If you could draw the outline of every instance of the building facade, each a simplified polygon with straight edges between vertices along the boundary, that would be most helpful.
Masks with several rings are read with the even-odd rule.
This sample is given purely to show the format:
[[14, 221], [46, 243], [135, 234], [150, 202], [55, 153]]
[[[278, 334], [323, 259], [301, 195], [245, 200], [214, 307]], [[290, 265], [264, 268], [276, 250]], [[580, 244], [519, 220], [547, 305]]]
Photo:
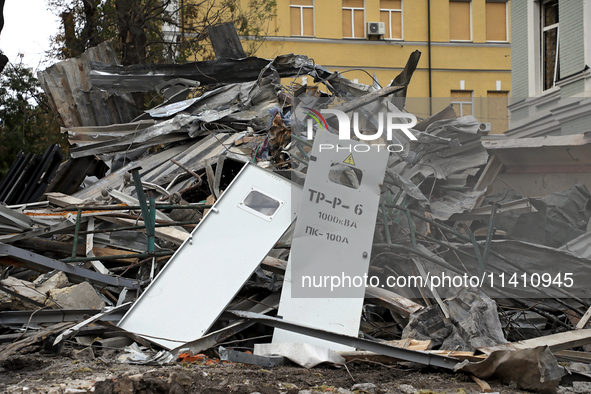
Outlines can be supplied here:
[[511, 56], [510, 1], [499, 0], [277, 0], [277, 17], [269, 23], [270, 35], [255, 55], [267, 58], [291, 52], [306, 55], [317, 63], [366, 84], [371, 84], [374, 73], [381, 86], [386, 86], [403, 69], [410, 54], [417, 49], [422, 55], [408, 91], [407, 109], [422, 118], [453, 103], [458, 115], [474, 114], [481, 122], [490, 123], [491, 133], [503, 133], [508, 129], [507, 110], [508, 98], [511, 94]]
[[563, 135], [583, 133], [591, 130], [591, 53], [591, 0], [514, 0], [511, 5], [512, 24], [514, 35], [512, 51], [513, 87], [513, 99], [509, 108], [511, 113], [510, 129], [506, 134], [511, 137], [532, 137], [550, 135]]

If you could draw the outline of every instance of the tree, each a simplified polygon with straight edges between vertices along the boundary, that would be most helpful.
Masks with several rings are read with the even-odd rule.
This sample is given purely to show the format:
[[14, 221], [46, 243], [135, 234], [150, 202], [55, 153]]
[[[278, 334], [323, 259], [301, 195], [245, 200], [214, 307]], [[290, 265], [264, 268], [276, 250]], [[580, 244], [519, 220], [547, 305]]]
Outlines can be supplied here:
[[10, 64], [4, 70], [0, 79], [0, 179], [4, 176], [19, 152], [23, 151], [42, 154], [50, 143], [61, 143], [64, 148], [63, 139], [59, 126], [49, 107], [45, 96], [40, 88], [38, 80], [34, 77], [32, 69], [25, 67], [21, 64], [17, 65]]
[[190, 59], [202, 60], [212, 58], [213, 53], [207, 41], [207, 28], [224, 22], [234, 22], [239, 34], [252, 39], [247, 46], [246, 51], [252, 54], [257, 44], [268, 32], [269, 22], [275, 14], [276, 0], [81, 0], [48, 0], [49, 7], [62, 19], [62, 31], [55, 37], [51, 54], [61, 59], [78, 56], [89, 48], [105, 40], [111, 40], [119, 52], [123, 65], [168, 62], [180, 62]]

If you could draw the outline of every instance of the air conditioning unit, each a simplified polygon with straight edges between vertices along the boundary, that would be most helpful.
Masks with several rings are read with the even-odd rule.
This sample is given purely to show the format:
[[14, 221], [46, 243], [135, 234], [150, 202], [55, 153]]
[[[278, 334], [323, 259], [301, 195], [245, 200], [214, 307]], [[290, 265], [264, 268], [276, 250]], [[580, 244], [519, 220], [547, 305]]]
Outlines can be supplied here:
[[385, 33], [385, 23], [383, 22], [368, 22], [367, 25], [367, 34], [370, 35], [384, 35]]
[[487, 122], [483, 122], [479, 124], [479, 130], [483, 133], [487, 133], [491, 131], [491, 123]]

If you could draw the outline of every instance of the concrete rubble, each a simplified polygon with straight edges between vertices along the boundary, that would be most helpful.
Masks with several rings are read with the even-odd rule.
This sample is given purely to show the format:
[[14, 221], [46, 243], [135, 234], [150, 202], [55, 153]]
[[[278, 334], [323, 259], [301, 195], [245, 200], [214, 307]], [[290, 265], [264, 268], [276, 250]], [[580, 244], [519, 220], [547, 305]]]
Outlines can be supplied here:
[[[42, 73], [42, 84], [70, 142], [69, 159], [55, 168], [62, 151], [55, 147], [27, 184], [21, 156], [2, 182], [12, 189], [0, 206], [0, 353], [0, 376], [10, 374], [9, 362], [37, 346], [47, 354], [67, 354], [78, 362], [146, 364], [157, 370], [165, 365], [227, 365], [246, 362], [272, 369], [291, 360], [308, 368], [324, 362], [349, 372], [353, 365], [433, 368], [445, 374], [463, 373], [474, 390], [491, 391], [488, 380], [535, 392], [585, 392], [591, 360], [591, 330], [585, 328], [591, 314], [591, 249], [588, 244], [591, 194], [583, 182], [540, 196], [517, 190], [498, 191], [497, 179], [510, 164], [511, 141], [496, 144], [482, 134], [474, 116], [458, 117], [450, 106], [408, 128], [410, 133], [395, 134], [402, 151], [381, 153], [384, 164], [363, 165], [360, 155], [324, 156], [314, 138], [337, 138], [337, 116], [313, 117], [304, 111], [319, 108], [362, 113], [361, 135], [354, 136], [356, 147], [379, 126], [369, 114], [395, 111], [400, 119], [405, 119], [405, 93], [421, 53], [412, 53], [397, 86], [363, 85], [316, 64], [305, 56], [289, 54], [272, 59], [220, 59], [191, 65], [120, 66], [107, 42], [77, 58], [58, 63]], [[397, 285], [362, 288], [355, 298], [297, 298], [293, 280], [301, 260], [319, 256], [323, 247], [329, 251], [318, 266], [357, 258], [368, 265], [360, 271], [384, 281], [394, 277]], [[161, 385], [162, 392], [190, 393], [195, 377], [178, 371], [159, 381], [147, 372], [122, 377], [104, 376], [98, 381], [60, 388], [61, 392], [132, 393]], [[332, 226], [357, 227], [353, 219], [331, 216], [346, 204], [344, 194], [329, 196], [340, 188], [355, 189], [365, 205], [351, 206], [350, 215], [371, 212], [368, 242], [352, 232], [330, 236]], [[332, 262], [332, 242], [306, 249], [306, 244], [320, 232], [299, 207], [311, 202], [321, 204], [320, 220], [333, 221], [324, 233], [352, 249]], [[376, 382], [356, 382], [332, 392], [421, 392], [409, 383], [386, 389]], [[162, 103], [141, 113], [134, 108], [131, 93], [139, 91], [161, 93]], [[322, 192], [312, 188], [320, 172], [307, 167], [324, 166], [330, 186]], [[581, 139], [550, 142], [583, 150], [591, 141], [588, 132]], [[313, 392], [322, 385], [298, 384], [282, 392]], [[514, 145], [537, 150], [541, 145], [534, 139]], [[315, 85], [297, 85], [296, 77], [309, 76]], [[529, 286], [511, 286], [522, 278]], [[384, 139], [368, 143], [373, 150]], [[220, 77], [213, 84], [207, 73]], [[308, 123], [315, 137], [308, 140]], [[376, 187], [364, 186], [375, 177]], [[399, 282], [412, 277], [414, 285]], [[225, 361], [219, 361], [221, 344]]]

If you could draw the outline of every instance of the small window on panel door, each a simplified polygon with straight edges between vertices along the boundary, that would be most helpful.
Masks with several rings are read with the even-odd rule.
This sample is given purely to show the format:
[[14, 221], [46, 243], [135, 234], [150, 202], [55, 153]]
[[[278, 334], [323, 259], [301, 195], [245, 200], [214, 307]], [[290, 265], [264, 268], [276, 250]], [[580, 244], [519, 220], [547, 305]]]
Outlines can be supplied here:
[[284, 203], [284, 202], [259, 189], [253, 187], [243, 200], [239, 203], [239, 207], [259, 217], [268, 221], [271, 221]]

